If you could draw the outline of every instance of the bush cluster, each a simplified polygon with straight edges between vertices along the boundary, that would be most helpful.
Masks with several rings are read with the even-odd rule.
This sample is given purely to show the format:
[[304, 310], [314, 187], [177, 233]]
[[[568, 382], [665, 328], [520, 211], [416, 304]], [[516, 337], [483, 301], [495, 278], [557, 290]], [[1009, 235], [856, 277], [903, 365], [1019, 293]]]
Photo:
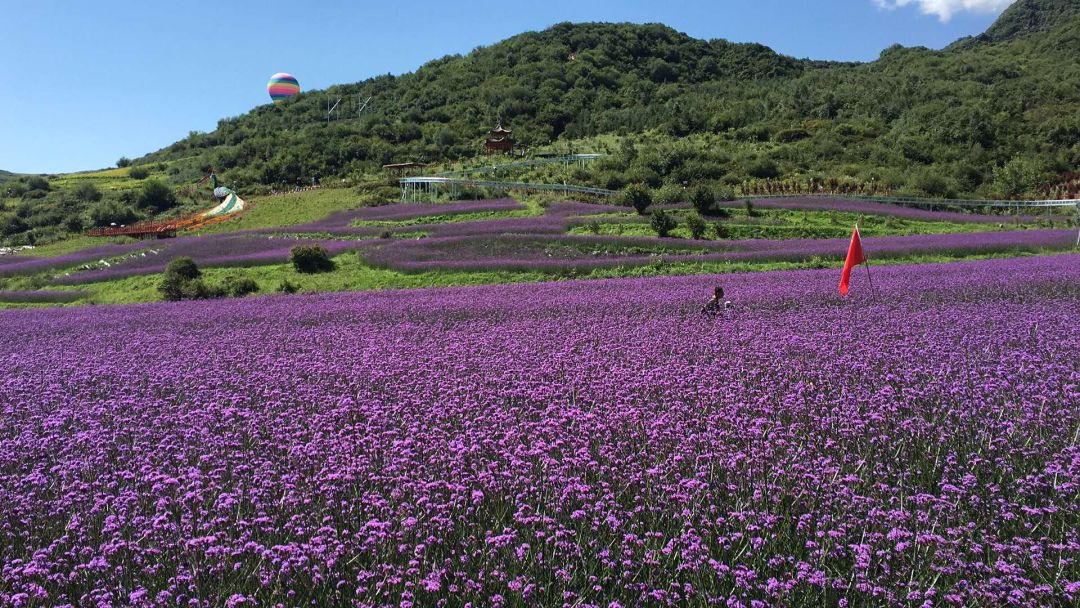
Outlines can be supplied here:
[[166, 268], [158, 288], [164, 299], [168, 301], [194, 300], [224, 297], [242, 297], [259, 291], [259, 285], [253, 279], [237, 274], [226, 277], [220, 285], [211, 285], [206, 283], [196, 263], [190, 257], [180, 257], [171, 261]]
[[624, 204], [635, 209], [636, 212], [643, 215], [647, 209], [652, 203], [652, 196], [648, 187], [640, 183], [627, 185], [622, 194]]
[[299, 245], [292, 248], [290, 252], [290, 261], [297, 272], [310, 274], [333, 271], [336, 267], [334, 262], [325, 248], [319, 245]]
[[677, 226], [677, 220], [670, 214], [662, 210], [657, 209], [652, 212], [651, 216], [650, 225], [659, 237], [667, 237]]

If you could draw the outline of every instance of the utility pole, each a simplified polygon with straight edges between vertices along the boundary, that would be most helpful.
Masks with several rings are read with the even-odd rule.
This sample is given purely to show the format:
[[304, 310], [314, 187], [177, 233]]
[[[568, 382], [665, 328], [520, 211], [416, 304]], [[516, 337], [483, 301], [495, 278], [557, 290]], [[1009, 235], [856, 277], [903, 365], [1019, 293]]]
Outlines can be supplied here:
[[328, 97], [327, 102], [328, 111], [327, 109], [327, 122], [330, 123], [333, 110], [337, 108], [343, 98], [339, 98], [334, 104], [331, 108], [330, 101]]

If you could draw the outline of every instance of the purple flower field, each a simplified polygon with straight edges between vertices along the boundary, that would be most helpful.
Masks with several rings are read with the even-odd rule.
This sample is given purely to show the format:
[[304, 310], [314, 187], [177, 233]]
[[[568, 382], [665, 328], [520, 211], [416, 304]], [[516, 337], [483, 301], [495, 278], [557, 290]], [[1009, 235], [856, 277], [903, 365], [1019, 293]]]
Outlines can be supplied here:
[[316, 222], [280, 229], [279, 232], [297, 232], [301, 233], [318, 232], [347, 235], [376, 235], [382, 230], [368, 226], [352, 226], [357, 221], [400, 221], [428, 216], [453, 215], [491, 211], [511, 211], [525, 209], [523, 205], [512, 199], [492, 199], [490, 200], [462, 201], [450, 203], [431, 204], [421, 203], [404, 203], [362, 208], [337, 212]]
[[355, 211], [355, 220], [382, 221], [396, 221], [433, 215], [449, 215], [490, 211], [501, 211], [522, 210], [526, 207], [514, 199], [507, 198], [502, 199], [470, 200], [436, 204], [418, 203], [404, 203], [362, 208]]
[[[1037, 222], [1041, 219], [1065, 220], [1068, 216], [1054, 215], [1044, 218], [1028, 215], [1015, 215], [1011, 214], [991, 215], [926, 209], [879, 202], [809, 197], [807, 198], [755, 199], [752, 204], [760, 208], [835, 211], [862, 214], [883, 215], [922, 221], [939, 221], [989, 223], [1007, 223], [1018, 221], [1025, 223]], [[742, 207], [744, 203], [739, 201], [720, 202], [721, 207], [736, 208]]]
[[162, 272], [167, 264], [173, 259], [184, 256], [190, 257], [201, 266], [246, 266], [281, 263], [288, 261], [291, 248], [298, 245], [321, 244], [333, 255], [365, 246], [363, 242], [342, 240], [317, 240], [256, 234], [195, 236], [153, 241], [150, 248], [143, 252], [115, 261], [108, 266], [72, 273], [53, 280], [55, 284], [71, 285], [116, 279], [136, 275]]
[[[715, 262], [726, 261], [801, 261], [842, 256], [849, 239], [732, 240], [706, 241], [628, 237], [547, 234], [506, 234], [508, 229], [489, 235], [453, 236], [453, 230], [438, 233], [439, 238], [377, 242], [364, 252], [365, 260], [374, 265], [402, 271], [455, 270], [558, 271], [645, 265], [659, 261]], [[1018, 231], [878, 237], [863, 237], [870, 259], [893, 258], [914, 255], [960, 255], [1069, 249], [1074, 244], [1075, 232], [1068, 230], [1024, 230]], [[544, 218], [518, 218], [522, 220], [538, 220]], [[515, 220], [497, 220], [492, 224]]]
[[23, 275], [46, 271], [59, 270], [89, 263], [95, 263], [101, 260], [118, 256], [128, 255], [139, 250], [153, 247], [155, 241], [144, 241], [122, 244], [108, 244], [94, 247], [66, 255], [50, 257], [41, 257], [19, 256], [18, 261], [7, 261], [0, 265], [0, 277]]
[[[1067, 605], [1080, 597], [1080, 337], [1080, 255], [1065, 255], [875, 269], [873, 298], [859, 272], [848, 300], [836, 296], [836, 270], [599, 281], [0, 312], [0, 606], [664, 606]], [[720, 281], [736, 305], [724, 318], [704, 319], [696, 311]]]

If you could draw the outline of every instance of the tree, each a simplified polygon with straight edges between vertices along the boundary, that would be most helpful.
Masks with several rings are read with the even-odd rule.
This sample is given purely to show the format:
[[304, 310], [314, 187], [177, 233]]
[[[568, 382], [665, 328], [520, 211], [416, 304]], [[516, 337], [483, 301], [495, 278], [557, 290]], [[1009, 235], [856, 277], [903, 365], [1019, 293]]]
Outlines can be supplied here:
[[659, 237], [667, 237], [677, 226], [677, 221], [669, 214], [659, 209], [652, 211], [650, 225]]
[[1017, 198], [1034, 189], [1040, 182], [1040, 170], [1036, 161], [1023, 157], [1018, 156], [1001, 167], [995, 167], [993, 171], [993, 181], [995, 190], [1002, 196], [1006, 198]]
[[[163, 274], [163, 278], [158, 288], [166, 301], [178, 301], [186, 298], [191, 299], [198, 299], [205, 296], [206, 288], [200, 279], [202, 273], [191, 257], [181, 257], [173, 260], [168, 264]], [[193, 285], [197, 280], [199, 285]]]
[[136, 202], [140, 208], [149, 210], [154, 213], [160, 213], [177, 205], [177, 199], [172, 189], [165, 183], [156, 179], [145, 182]]
[[651, 194], [648, 188], [643, 184], [631, 184], [626, 187], [623, 192], [623, 200], [625, 204], [634, 208], [639, 214], [643, 215], [652, 202]]
[[132, 161], [126, 157], [120, 157], [115, 164], [119, 168], [124, 168], [130, 166]]
[[299, 245], [292, 248], [290, 254], [290, 260], [297, 272], [304, 273], [316, 273], [333, 271], [336, 266], [326, 249], [319, 245]]
[[702, 239], [707, 231], [708, 225], [702, 217], [698, 214], [692, 214], [687, 218], [686, 223], [687, 227], [690, 232], [693, 239]]
[[698, 186], [691, 192], [690, 201], [697, 212], [702, 215], [708, 215], [713, 212], [716, 199], [714, 192], [709, 188], [705, 186]]

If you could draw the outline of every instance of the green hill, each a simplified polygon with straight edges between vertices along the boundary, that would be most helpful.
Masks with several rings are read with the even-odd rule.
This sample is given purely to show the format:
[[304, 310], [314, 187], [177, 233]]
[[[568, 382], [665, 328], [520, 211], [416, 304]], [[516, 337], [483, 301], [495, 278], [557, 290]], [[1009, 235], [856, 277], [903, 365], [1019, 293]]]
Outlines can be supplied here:
[[[401, 77], [385, 76], [306, 93], [282, 106], [262, 105], [246, 115], [221, 121], [214, 132], [194, 135], [136, 161], [140, 163], [183, 161], [186, 176], [195, 177], [201, 164], [223, 169], [227, 180], [241, 188], [307, 181], [314, 176], [353, 176], [376, 171], [384, 163], [409, 160], [448, 161], [476, 156], [485, 131], [501, 119], [525, 146], [566, 148], [583, 139], [617, 135], [638, 141], [651, 132], [650, 147], [698, 167], [674, 176], [671, 161], [613, 167], [625, 179], [650, 182], [695, 179], [723, 180], [735, 185], [749, 179], [813, 174], [889, 182], [894, 189], [938, 195], [1001, 196], [1032, 192], [1058, 174], [1075, 169], [1080, 157], [1080, 80], [1075, 61], [1080, 22], [1072, 18], [1044, 34], [946, 50], [891, 47], [877, 61], [861, 64], [804, 61], [782, 56], [762, 46], [698, 40], [660, 25], [600, 24], [560, 24], [542, 32], [526, 33], [466, 55], [444, 57]], [[326, 101], [343, 98], [354, 103], [372, 97], [362, 117], [326, 123]], [[995, 184], [995, 171], [1018, 158], [1023, 159], [1011, 172], [1026, 175], [1020, 184]], [[1021, 2], [1002, 18], [1021, 13], [1043, 3]], [[597, 185], [618, 185], [621, 179], [605, 175]], [[1051, 6], [1045, 24], [1062, 19]], [[697, 143], [678, 141], [692, 135]]]
[[[412, 160], [433, 163], [476, 162], [485, 132], [501, 119], [527, 151], [606, 151], [609, 157], [572, 177], [578, 183], [616, 189], [638, 181], [656, 189], [705, 182], [740, 189], [768, 180], [807, 181], [811, 179], [882, 185], [892, 192], [924, 196], [1004, 198], [1057, 195], [1068, 173], [1080, 170], [1080, 71], [1075, 58], [1080, 39], [1079, 1], [1023, 0], [1008, 9], [978, 42], [968, 39], [943, 50], [892, 46], [870, 63], [841, 63], [793, 59], [760, 45], [696, 39], [659, 24], [559, 24], [540, 32], [524, 33], [488, 47], [431, 61], [412, 73], [305, 92], [279, 106], [267, 104], [135, 160], [134, 171], [177, 184], [191, 184], [213, 165], [228, 184], [249, 195], [314, 179], [385, 180], [382, 164]], [[129, 222], [185, 201], [151, 200], [139, 194], [140, 182], [121, 177], [52, 180], [53, 189], [10, 179], [0, 191], [0, 237], [7, 241], [48, 240], [92, 224]], [[326, 103], [343, 99], [342, 118], [327, 122]], [[362, 100], [370, 100], [361, 115], [355, 114]]]
[[[541, 32], [529, 32], [463, 56], [449, 56], [428, 63], [413, 73], [398, 77], [384, 76], [323, 91], [310, 91], [282, 106], [264, 105], [241, 117], [221, 121], [214, 132], [190, 137], [136, 162], [148, 162], [196, 157], [231, 173], [227, 176], [238, 185], [289, 183], [314, 175], [336, 175], [372, 169], [397, 159], [418, 158], [430, 161], [474, 156], [484, 133], [500, 120], [513, 129], [521, 145], [533, 146], [610, 132], [636, 132], [680, 121], [690, 110], [683, 105], [699, 102], [690, 95], [716, 82], [772, 81], [797, 77], [810, 64], [782, 56], [761, 45], [698, 40], [661, 25], [600, 24], [560, 24]], [[357, 120], [326, 123], [326, 100], [344, 97], [354, 112], [356, 100], [371, 98], [369, 109]]]
[[1047, 31], [1075, 17], [1080, 14], [1080, 0], [1019, 0], [1009, 7], [981, 37], [984, 41], [995, 42], [1007, 40], [1029, 33]]

